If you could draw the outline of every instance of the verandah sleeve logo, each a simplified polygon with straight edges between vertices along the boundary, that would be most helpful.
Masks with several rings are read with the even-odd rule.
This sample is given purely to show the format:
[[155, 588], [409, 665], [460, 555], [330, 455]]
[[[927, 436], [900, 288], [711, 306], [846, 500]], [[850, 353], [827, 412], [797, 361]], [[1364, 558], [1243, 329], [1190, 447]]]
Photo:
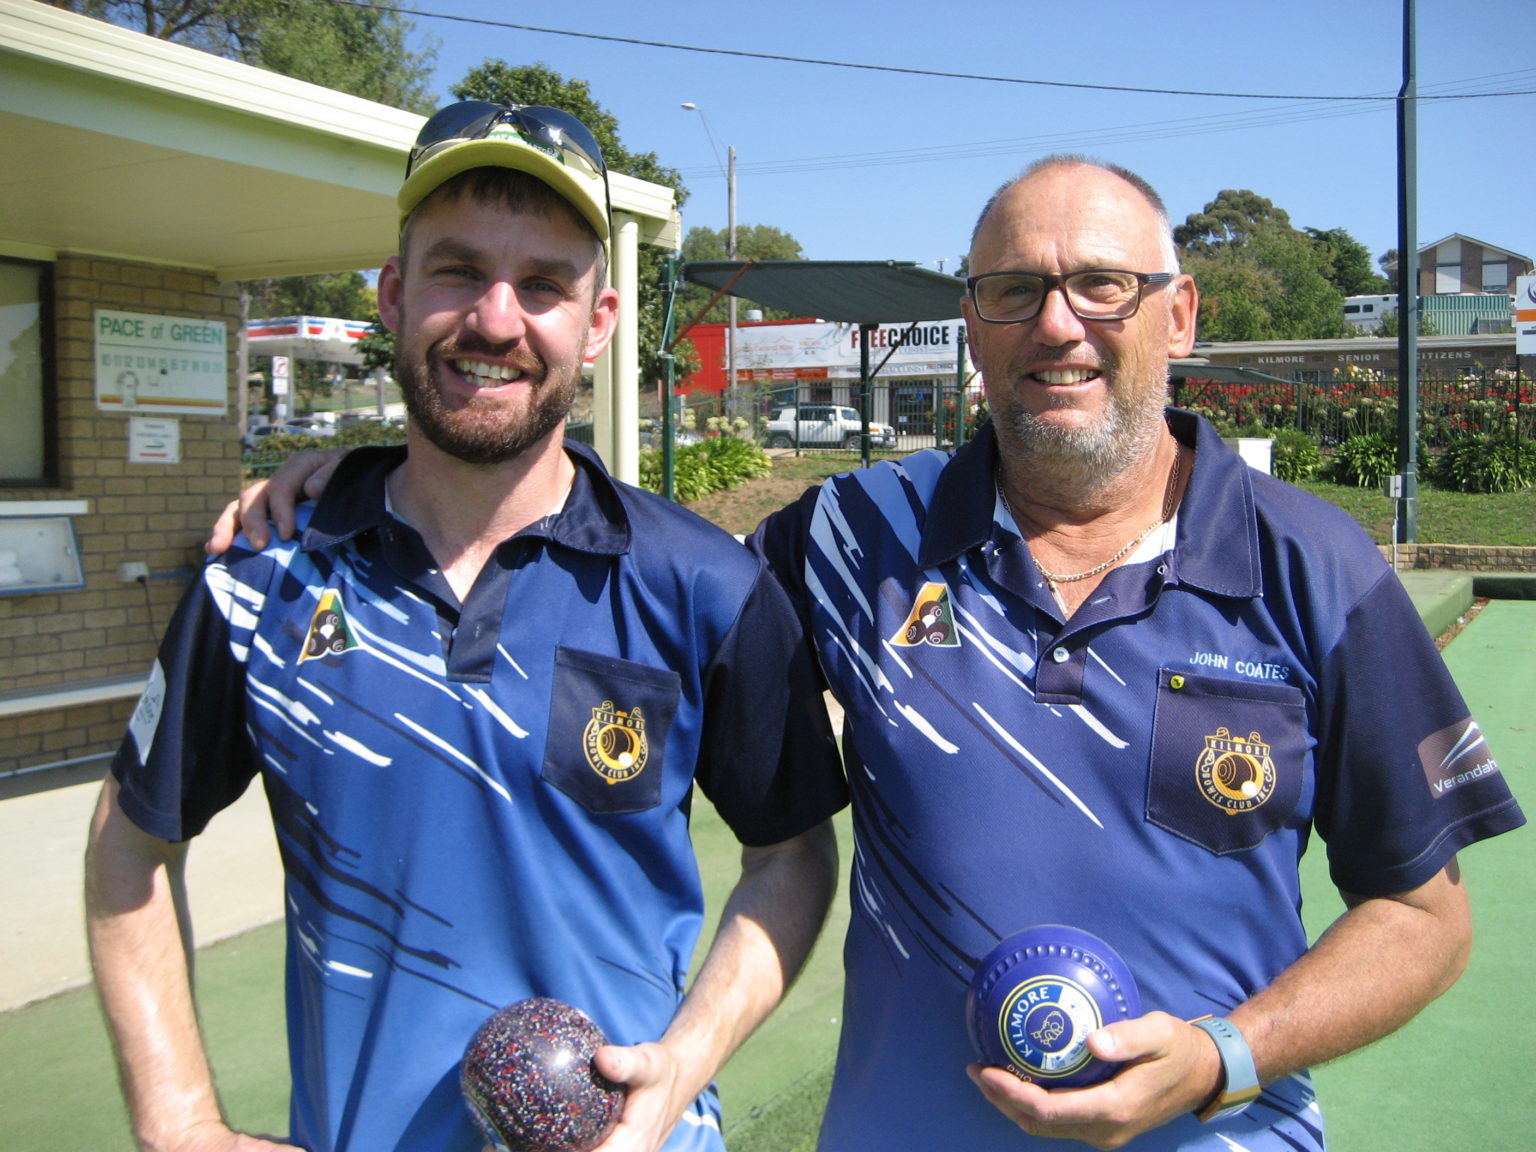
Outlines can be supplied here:
[[1418, 746], [1419, 759], [1432, 793], [1437, 797], [1445, 795], [1462, 785], [1485, 776], [1497, 774], [1499, 769], [1475, 720], [1467, 718], [1438, 731], [1425, 738]]

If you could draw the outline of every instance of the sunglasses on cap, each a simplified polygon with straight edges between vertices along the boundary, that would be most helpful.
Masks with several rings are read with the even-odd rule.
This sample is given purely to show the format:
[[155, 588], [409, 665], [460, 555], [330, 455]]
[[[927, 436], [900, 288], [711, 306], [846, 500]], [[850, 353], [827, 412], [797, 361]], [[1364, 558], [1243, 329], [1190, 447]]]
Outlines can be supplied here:
[[417, 167], [439, 152], [455, 145], [487, 138], [502, 125], [511, 126], [525, 143], [568, 166], [602, 180], [610, 217], [611, 207], [606, 166], [599, 144], [590, 129], [573, 115], [560, 109], [545, 106], [505, 104], [486, 101], [471, 100], [458, 102], [437, 112], [423, 125], [409, 154], [406, 169], [407, 180]]

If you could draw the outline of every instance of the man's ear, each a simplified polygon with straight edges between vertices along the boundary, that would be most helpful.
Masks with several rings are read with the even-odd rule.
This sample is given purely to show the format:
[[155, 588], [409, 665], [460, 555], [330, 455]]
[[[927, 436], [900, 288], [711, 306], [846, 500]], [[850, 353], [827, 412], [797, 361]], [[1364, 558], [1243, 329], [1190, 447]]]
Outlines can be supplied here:
[[1198, 290], [1192, 277], [1181, 274], [1169, 289], [1173, 294], [1170, 309], [1168, 352], [1170, 358], [1187, 357], [1192, 351], [1195, 343], [1199, 306]]
[[604, 287], [599, 292], [592, 309], [583, 356], [584, 361], [588, 363], [595, 361], [605, 350], [615, 334], [619, 307], [619, 297], [617, 291], [610, 287]]
[[389, 258], [381, 269], [377, 287], [377, 304], [381, 319], [389, 330], [396, 333], [400, 332], [403, 301], [403, 274], [399, 255]]

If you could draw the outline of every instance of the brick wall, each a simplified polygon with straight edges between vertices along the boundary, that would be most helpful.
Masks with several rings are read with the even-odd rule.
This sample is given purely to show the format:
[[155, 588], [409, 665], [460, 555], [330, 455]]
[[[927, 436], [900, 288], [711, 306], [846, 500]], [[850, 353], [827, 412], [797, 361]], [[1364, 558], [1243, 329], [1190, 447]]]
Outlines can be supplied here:
[[[1536, 573], [1536, 547], [1435, 544], [1403, 544], [1397, 546], [1399, 570], [1447, 569], [1479, 573], [1493, 572]], [[1391, 563], [1393, 550], [1391, 545], [1381, 545], [1380, 549], [1384, 557]]]
[[[178, 416], [182, 463], [171, 465], [130, 464], [127, 460], [128, 415], [98, 411], [94, 400], [93, 311], [102, 308], [224, 322], [229, 334], [229, 379], [233, 382], [240, 309], [236, 287], [198, 271], [62, 254], [54, 271], [60, 487], [4, 490], [0, 499], [86, 500], [90, 513], [74, 518], [87, 585], [84, 590], [0, 597], [0, 694], [59, 689], [81, 681], [144, 673], [187, 579], [201, 562], [201, 544], [214, 517], [239, 488], [240, 452], [232, 389], [230, 415], [224, 417]], [[135, 701], [129, 698], [60, 711], [0, 717], [0, 771], [78, 758], [115, 748]], [[116, 570], [123, 561], [144, 561], [151, 575], [144, 585], [119, 583]]]

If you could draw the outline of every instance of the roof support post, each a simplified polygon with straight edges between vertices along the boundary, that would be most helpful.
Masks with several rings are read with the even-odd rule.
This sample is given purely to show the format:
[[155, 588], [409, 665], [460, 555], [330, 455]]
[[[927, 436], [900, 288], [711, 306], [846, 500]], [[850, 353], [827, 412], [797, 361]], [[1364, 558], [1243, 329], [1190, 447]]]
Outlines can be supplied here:
[[616, 332], [608, 350], [596, 367], [594, 395], [594, 446], [615, 478], [630, 484], [638, 484], [638, 359], [639, 347], [637, 314], [638, 286], [638, 222], [631, 216], [616, 212], [610, 249], [610, 279], [620, 298]]
[[873, 324], [860, 324], [860, 368], [859, 405], [861, 436], [861, 467], [868, 468], [871, 462], [871, 450], [869, 428], [872, 384], [872, 377], [870, 361], [870, 344], [871, 334], [877, 326]]

